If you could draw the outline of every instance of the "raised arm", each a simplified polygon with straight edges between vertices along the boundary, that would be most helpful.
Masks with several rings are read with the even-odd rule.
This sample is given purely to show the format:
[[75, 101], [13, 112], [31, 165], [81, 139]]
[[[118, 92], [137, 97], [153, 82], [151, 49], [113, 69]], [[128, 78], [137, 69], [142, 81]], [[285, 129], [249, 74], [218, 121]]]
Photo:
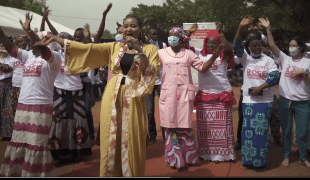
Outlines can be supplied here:
[[89, 28], [89, 24], [86, 23], [84, 26], [84, 32], [83, 30], [84, 37], [86, 41], [86, 44], [91, 43], [92, 43], [91, 34]]
[[242, 58], [244, 51], [241, 36], [242, 38], [242, 32], [244, 28], [245, 28], [253, 22], [254, 18], [250, 16], [245, 16], [240, 23], [236, 34], [234, 40], [234, 51], [236, 55], [240, 58]]
[[108, 8], [103, 12], [103, 15], [101, 23], [98, 31], [95, 37], [94, 38], [94, 43], [100, 43], [100, 40], [104, 31], [105, 25], [106, 16], [110, 9], [111, 9], [112, 5], [112, 3], [108, 3], [110, 4], [106, 7]]
[[223, 44], [220, 44], [217, 49], [216, 49], [211, 57], [208, 61], [204, 62], [202, 69], [202, 72], [204, 72], [208, 70], [212, 65], [217, 58], [222, 54], [223, 50]]
[[[33, 30], [31, 30], [30, 24], [32, 20], [32, 18], [33, 16], [30, 17], [29, 13], [26, 14], [25, 23], [23, 23], [20, 19], [20, 22], [22, 27], [26, 32], [34, 44], [39, 41], [40, 41], [40, 39], [37, 35]], [[43, 58], [49, 51], [49, 48], [45, 45], [41, 46], [38, 46], [38, 50], [39, 50]]]
[[53, 35], [58, 35], [58, 32], [55, 28], [51, 23], [48, 18], [49, 13], [50, 15], [51, 10], [47, 9], [49, 8], [47, 6], [42, 13], [45, 20], [49, 28]]
[[47, 15], [49, 11], [47, 6], [43, 6], [45, 7], [43, 8], [41, 13], [42, 17], [41, 25], [40, 30], [41, 31], [45, 31], [45, 21], [47, 16], [46, 13]]
[[274, 41], [274, 39], [272, 35], [270, 24], [270, 20], [269, 22], [268, 17], [267, 19], [261, 18], [259, 18], [260, 23], [265, 27], [267, 31], [267, 35], [269, 46], [273, 53], [276, 58], [279, 58], [280, 52], [281, 52], [279, 48], [276, 45]]
[[0, 43], [2, 43], [4, 47], [9, 54], [11, 54], [12, 50], [14, 46], [14, 45], [10, 39], [9, 40], [7, 36], [6, 36], [0, 26]]

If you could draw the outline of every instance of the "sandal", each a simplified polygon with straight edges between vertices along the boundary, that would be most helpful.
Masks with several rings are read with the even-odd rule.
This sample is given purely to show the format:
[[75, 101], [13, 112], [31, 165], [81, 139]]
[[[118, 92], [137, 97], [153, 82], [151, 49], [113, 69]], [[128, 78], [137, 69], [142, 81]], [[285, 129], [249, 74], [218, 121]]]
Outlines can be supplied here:
[[287, 158], [283, 160], [282, 165], [286, 167], [289, 167], [289, 158]]
[[310, 168], [310, 164], [309, 161], [305, 160], [307, 161], [300, 162], [302, 161], [299, 161], [299, 164], [303, 165], [309, 168]]
[[249, 169], [248, 168], [242, 164], [241, 163], [241, 168], [245, 170]]

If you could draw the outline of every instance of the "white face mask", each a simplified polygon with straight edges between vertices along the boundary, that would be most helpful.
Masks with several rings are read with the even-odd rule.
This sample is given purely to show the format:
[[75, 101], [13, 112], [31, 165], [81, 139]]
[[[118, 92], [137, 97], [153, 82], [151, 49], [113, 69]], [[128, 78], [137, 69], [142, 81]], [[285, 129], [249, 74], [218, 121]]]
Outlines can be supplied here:
[[251, 52], [251, 49], [250, 51], [250, 55], [255, 58], [260, 57], [263, 53], [263, 52], [262, 50], [259, 54], [255, 54]]
[[301, 50], [297, 47], [289, 47], [289, 51], [291, 56], [296, 56], [300, 51]]

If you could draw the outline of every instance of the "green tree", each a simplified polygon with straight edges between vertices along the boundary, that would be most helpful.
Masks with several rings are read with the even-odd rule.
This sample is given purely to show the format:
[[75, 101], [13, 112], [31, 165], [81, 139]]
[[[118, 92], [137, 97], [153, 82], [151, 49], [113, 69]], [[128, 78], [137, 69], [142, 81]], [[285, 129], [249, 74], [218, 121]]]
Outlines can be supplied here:
[[3, 6], [12, 7], [14, 8], [26, 10], [34, 12], [38, 14], [41, 14], [41, 10], [43, 6], [44, 8], [44, 4], [39, 3], [33, 0], [2, 0], [1, 2], [0, 0], [0, 5]]
[[103, 33], [101, 38], [104, 39], [114, 39], [115, 35], [114, 37], [109, 30], [105, 30]]
[[267, 18], [271, 21], [275, 38], [292, 38], [293, 35], [301, 34], [309, 38], [310, 36], [310, 11], [308, 10], [310, 6], [310, 0], [215, 0], [197, 0], [193, 1], [189, 0], [168, 0], [161, 6], [148, 6], [143, 4], [139, 4], [138, 7], [130, 9], [133, 14], [141, 18], [144, 29], [153, 28], [157, 29], [161, 38], [166, 41], [168, 36], [168, 32], [171, 27], [177, 26], [181, 26], [185, 23], [204, 22], [212, 22], [219, 21], [226, 27], [226, 31], [225, 35], [229, 41], [232, 41], [241, 20], [244, 16], [249, 15], [253, 16], [257, 20], [253, 23], [257, 23], [259, 17], [263, 17]]

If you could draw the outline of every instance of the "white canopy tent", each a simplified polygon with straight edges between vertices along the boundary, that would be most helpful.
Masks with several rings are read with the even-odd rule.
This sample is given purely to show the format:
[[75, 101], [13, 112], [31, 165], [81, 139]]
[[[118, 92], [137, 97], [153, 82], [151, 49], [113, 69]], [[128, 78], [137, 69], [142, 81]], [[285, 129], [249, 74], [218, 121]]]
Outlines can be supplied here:
[[[20, 23], [19, 20], [25, 21], [25, 13], [30, 12], [30, 16], [33, 15], [33, 18], [31, 22], [31, 26], [32, 30], [38, 29], [38, 32], [40, 29], [42, 20], [42, 16], [32, 12], [28, 11], [9, 7], [1, 6], [0, 7], [0, 25], [4, 32], [7, 36], [16, 36], [20, 34], [25, 34], [25, 32], [22, 28]], [[50, 21], [55, 28], [59, 33], [62, 32], [66, 32], [72, 35], [74, 34], [74, 30], [73, 30], [58, 23], [50, 20]], [[45, 31], [50, 31], [49, 27], [48, 26], [46, 22], [45, 24]]]

